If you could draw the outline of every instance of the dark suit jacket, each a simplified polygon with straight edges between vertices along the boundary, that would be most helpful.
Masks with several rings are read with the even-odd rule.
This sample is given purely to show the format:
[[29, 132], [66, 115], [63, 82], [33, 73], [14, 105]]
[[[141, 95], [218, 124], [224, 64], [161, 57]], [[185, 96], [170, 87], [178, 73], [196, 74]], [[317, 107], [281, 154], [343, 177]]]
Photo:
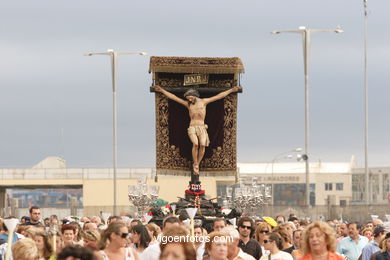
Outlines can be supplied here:
[[376, 260], [390, 260], [390, 254], [389, 256], [388, 252], [385, 252], [381, 253], [376, 256]]

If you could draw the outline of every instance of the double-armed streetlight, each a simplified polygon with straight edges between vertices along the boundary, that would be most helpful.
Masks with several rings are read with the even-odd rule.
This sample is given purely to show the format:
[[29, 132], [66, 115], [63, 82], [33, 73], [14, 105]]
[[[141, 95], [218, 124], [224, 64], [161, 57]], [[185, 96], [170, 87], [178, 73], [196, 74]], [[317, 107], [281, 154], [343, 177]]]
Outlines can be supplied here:
[[112, 85], [112, 92], [113, 108], [112, 106], [113, 114], [113, 124], [112, 128], [113, 132], [113, 171], [113, 215], [118, 215], [116, 214], [117, 208], [117, 189], [116, 185], [117, 171], [117, 117], [116, 94], [116, 77], [117, 59], [119, 55], [129, 55], [133, 54], [144, 55], [142, 56], [148, 55], [144, 52], [117, 52], [112, 49], [108, 49], [106, 52], [96, 53], [88, 53], [84, 56], [102, 55], [106, 55], [110, 56], [111, 63]]
[[[283, 152], [276, 155], [274, 157], [271, 163], [271, 191], [272, 201], [272, 205], [274, 205], [274, 190], [275, 186], [274, 179], [274, 165], [277, 160], [284, 158], [289, 159], [293, 158], [293, 155], [289, 154], [293, 152], [296, 153], [300, 153], [302, 150], [302, 148], [295, 148], [295, 149]], [[267, 173], [268, 163], [265, 172]]]
[[330, 32], [341, 33], [344, 31], [340, 28], [332, 29], [309, 29], [303, 26], [299, 26], [298, 30], [292, 30], [274, 31], [270, 32], [273, 34], [288, 33], [297, 33], [302, 35], [303, 45], [304, 69], [304, 90], [305, 94], [304, 101], [305, 105], [304, 114], [304, 154], [303, 158], [305, 158], [305, 164], [306, 186], [306, 206], [309, 207], [309, 193], [309, 152], [308, 148], [309, 144], [309, 83], [308, 85], [309, 79], [309, 66], [310, 44], [310, 37], [312, 33], [319, 32]]

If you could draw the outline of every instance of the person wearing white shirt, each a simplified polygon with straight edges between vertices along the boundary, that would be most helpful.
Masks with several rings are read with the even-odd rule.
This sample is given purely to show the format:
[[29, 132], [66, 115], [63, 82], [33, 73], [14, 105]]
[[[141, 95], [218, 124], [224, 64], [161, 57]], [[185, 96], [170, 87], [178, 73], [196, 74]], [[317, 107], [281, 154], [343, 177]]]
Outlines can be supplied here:
[[251, 255], [244, 252], [238, 245], [240, 238], [239, 232], [233, 227], [231, 226], [227, 226], [222, 229], [221, 232], [226, 234], [228, 235], [227, 239], [228, 253], [228, 260], [244, 259], [245, 260], [255, 260], [255, 258]]
[[[141, 259], [144, 260], [155, 260], [160, 259], [161, 250], [160, 247], [160, 242], [162, 241], [158, 241], [158, 242], [151, 245], [146, 248], [143, 252]], [[163, 225], [163, 232], [170, 229], [171, 228], [177, 226], [177, 228], [180, 224], [180, 220], [176, 217], [172, 216], [169, 216], [164, 220]]]
[[201, 226], [197, 225], [195, 225], [194, 228], [194, 245], [195, 247], [197, 260], [202, 260], [205, 250], [205, 238], [203, 234], [203, 230]]
[[282, 251], [283, 247], [282, 240], [280, 236], [276, 233], [271, 233], [267, 235], [266, 239], [264, 239], [264, 247], [265, 249], [270, 251], [270, 255], [266, 256], [264, 255], [259, 259], [262, 260], [293, 260], [293, 257], [289, 253]]

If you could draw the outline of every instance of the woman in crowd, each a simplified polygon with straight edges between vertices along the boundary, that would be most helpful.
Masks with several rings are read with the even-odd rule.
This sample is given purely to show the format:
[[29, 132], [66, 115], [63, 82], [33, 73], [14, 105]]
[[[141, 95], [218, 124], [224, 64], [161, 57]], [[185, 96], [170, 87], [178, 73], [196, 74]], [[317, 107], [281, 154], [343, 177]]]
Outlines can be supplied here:
[[105, 260], [124, 260], [122, 259], [131, 260], [138, 260], [138, 254], [134, 249], [130, 248], [126, 248], [127, 240], [129, 236], [129, 232], [127, 227], [125, 223], [117, 221], [119, 222], [113, 222], [108, 225], [107, 229], [102, 232], [100, 241], [98, 245], [100, 250], [99, 253], [101, 257]]
[[205, 248], [208, 253], [209, 257], [209, 260], [227, 260], [228, 249], [227, 244], [227, 240], [228, 238], [225, 233], [219, 232], [212, 232], [208, 235], [208, 239], [206, 241]]
[[[161, 252], [160, 256], [160, 260], [172, 260], [170, 259], [179, 260], [196, 260], [196, 254], [195, 249], [192, 243], [183, 239], [181, 241], [175, 242], [161, 243], [160, 246]], [[165, 232], [164, 232], [163, 236], [168, 237], [182, 237], [180, 236], [186, 237], [188, 234], [187, 230], [183, 227], [177, 227], [169, 229]]]
[[364, 228], [361, 233], [363, 237], [364, 236], [367, 237], [370, 241], [373, 233], [373, 232], [372, 228]]
[[[294, 260], [295, 260], [303, 256], [304, 255], [303, 251], [304, 237], [301, 233], [301, 236], [298, 243], [299, 243], [299, 244], [298, 248], [293, 250], [291, 254]], [[301, 231], [295, 231], [298, 232], [303, 232]]]
[[385, 236], [385, 237], [381, 244], [382, 244], [381, 253], [378, 254], [375, 259], [378, 260], [386, 260], [390, 259], [390, 233], [387, 233]]
[[304, 232], [303, 237], [303, 248], [304, 256], [297, 260], [344, 260], [344, 257], [335, 253], [336, 247], [336, 236], [334, 231], [326, 222], [316, 221], [308, 226]]
[[160, 235], [161, 231], [159, 227], [155, 224], [154, 223], [150, 223], [146, 225], [146, 227], [150, 237], [151, 237], [151, 241], [150, 241], [149, 245], [151, 245], [157, 242], [157, 237]]
[[271, 232], [271, 227], [265, 222], [260, 222], [256, 228], [255, 233], [255, 240], [257, 240], [261, 247], [262, 251], [262, 255], [268, 255], [269, 252], [266, 252], [265, 248], [264, 247], [264, 241], [266, 237], [267, 234]]
[[88, 248], [94, 251], [97, 251], [98, 249], [98, 243], [101, 237], [99, 232], [95, 230], [84, 230], [82, 234], [83, 241], [83, 245]]
[[132, 227], [132, 235], [131, 239], [136, 250], [139, 255], [142, 255], [142, 253], [148, 246], [151, 240], [151, 239], [147, 230], [145, 226], [141, 224]]
[[265, 250], [267, 250], [271, 253], [267, 256], [268, 255], [264, 255], [259, 259], [262, 260], [293, 260], [292, 256], [289, 253], [282, 251], [283, 247], [282, 239], [279, 234], [274, 232], [275, 233], [271, 233], [267, 234], [263, 242], [264, 242], [264, 246]]
[[38, 249], [35, 242], [31, 239], [30, 238], [27, 238], [20, 240], [15, 243], [12, 248], [12, 254], [13, 260], [38, 260], [39, 256]]
[[49, 241], [49, 237], [45, 231], [42, 231], [40, 230], [36, 232], [34, 236], [34, 240], [38, 249], [39, 255], [39, 260], [47, 260], [53, 255], [51, 243], [50, 245]]
[[279, 227], [278, 225], [274, 230], [274, 232], [278, 233], [282, 239], [282, 247], [283, 251], [287, 252], [287, 253], [291, 254], [294, 249], [295, 249], [292, 243], [292, 232], [290, 234], [290, 230], [292, 231], [291, 226], [287, 223], [286, 223]]
[[29, 226], [25, 231], [26, 235], [24, 236], [28, 238], [34, 239], [35, 233], [42, 231], [45, 231], [41, 229], [34, 226]]
[[[27, 229], [28, 230], [31, 229], [35, 229], [35, 227], [28, 225], [18, 225], [16, 231], [18, 233], [25, 237], [28, 237], [28, 233]], [[31, 238], [33, 237], [29, 237], [30, 238]]]
[[63, 241], [63, 247], [67, 246], [71, 246], [76, 244], [75, 240], [76, 232], [76, 228], [74, 225], [70, 224], [63, 224], [61, 230]]
[[75, 231], [75, 235], [74, 240], [76, 244], [82, 245], [83, 242], [82, 237], [82, 229], [79, 223], [75, 221], [72, 222], [68, 224], [74, 225], [76, 229]]

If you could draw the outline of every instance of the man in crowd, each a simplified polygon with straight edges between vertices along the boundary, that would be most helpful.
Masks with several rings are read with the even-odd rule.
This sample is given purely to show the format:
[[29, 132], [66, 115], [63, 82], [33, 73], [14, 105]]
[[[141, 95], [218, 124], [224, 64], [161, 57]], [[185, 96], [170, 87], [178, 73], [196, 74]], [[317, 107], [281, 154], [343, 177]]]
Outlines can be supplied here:
[[373, 219], [372, 222], [374, 228], [379, 225], [383, 226], [383, 221], [381, 219], [377, 218], [375, 219]]
[[383, 226], [376, 226], [373, 233], [374, 239], [365, 246], [362, 251], [361, 260], [370, 260], [370, 259], [372, 255], [380, 250], [379, 245], [379, 244], [384, 237], [386, 232]]
[[244, 252], [249, 254], [255, 258], [256, 259], [260, 259], [261, 255], [262, 257], [262, 252], [260, 244], [254, 239], [251, 238], [252, 233], [254, 230], [254, 222], [251, 218], [247, 217], [243, 217], [239, 219], [238, 224], [238, 228], [240, 239], [238, 245]]
[[51, 223], [49, 224], [58, 225], [59, 224], [59, 220], [57, 215], [51, 215], [50, 218], [49, 222]]
[[297, 230], [300, 226], [298, 218], [294, 216], [290, 217], [288, 220], [288, 222], [292, 222], [295, 226]]
[[216, 218], [215, 220], [214, 218], [213, 225], [213, 231], [218, 231], [218, 232], [222, 230], [226, 225], [226, 222], [224, 218]]
[[358, 223], [354, 222], [349, 224], [348, 225], [349, 237], [346, 237], [339, 241], [338, 245], [337, 246], [337, 253], [344, 255], [348, 260], [358, 260], [358, 259], [362, 252], [363, 248], [367, 245], [369, 239], [363, 236], [359, 235], [359, 231], [360, 227]]
[[83, 227], [84, 232], [85, 231], [90, 230], [98, 230], [98, 228], [96, 224], [97, 223], [89, 222], [87, 223], [85, 223]]
[[122, 220], [120, 216], [111, 216], [107, 219], [107, 223], [109, 224], [113, 222], [120, 221]]
[[194, 237], [195, 235], [194, 245], [196, 252], [197, 260], [202, 260], [205, 252], [205, 239], [203, 234], [203, 230], [201, 226], [199, 225], [195, 225], [194, 228]]
[[337, 243], [339, 243], [343, 238], [348, 237], [349, 232], [348, 230], [347, 221], [346, 223], [345, 221], [341, 223], [339, 227], [341, 234], [341, 236], [337, 239]]
[[97, 216], [92, 216], [90, 221], [94, 223], [98, 226], [101, 224], [102, 224], [102, 222], [101, 218]]
[[282, 224], [285, 223], [285, 217], [281, 215], [279, 215], [275, 217], [275, 219], [278, 224]]
[[39, 226], [43, 224], [40, 222], [41, 214], [40, 208], [37, 206], [32, 206], [29, 210], [30, 216], [30, 220], [23, 224], [26, 225], [28, 225]]
[[293, 245], [295, 251], [297, 249], [301, 246], [299, 245], [302, 234], [302, 230], [296, 229], [298, 230], [293, 231]]
[[221, 232], [224, 233], [228, 235], [227, 239], [228, 251], [228, 260], [244, 259], [245, 260], [256, 260], [253, 256], [246, 253], [238, 246], [238, 244], [240, 240], [240, 236], [238, 232], [235, 228], [231, 226], [227, 226], [222, 229]]
[[[142, 256], [143, 260], [155, 260], [160, 258], [160, 254], [161, 252], [160, 247], [160, 243], [155, 243], [147, 247], [143, 252]], [[180, 223], [180, 222], [179, 218], [172, 216], [170, 216], [166, 218], [163, 223], [163, 233], [167, 230], [171, 228], [179, 227]]]

